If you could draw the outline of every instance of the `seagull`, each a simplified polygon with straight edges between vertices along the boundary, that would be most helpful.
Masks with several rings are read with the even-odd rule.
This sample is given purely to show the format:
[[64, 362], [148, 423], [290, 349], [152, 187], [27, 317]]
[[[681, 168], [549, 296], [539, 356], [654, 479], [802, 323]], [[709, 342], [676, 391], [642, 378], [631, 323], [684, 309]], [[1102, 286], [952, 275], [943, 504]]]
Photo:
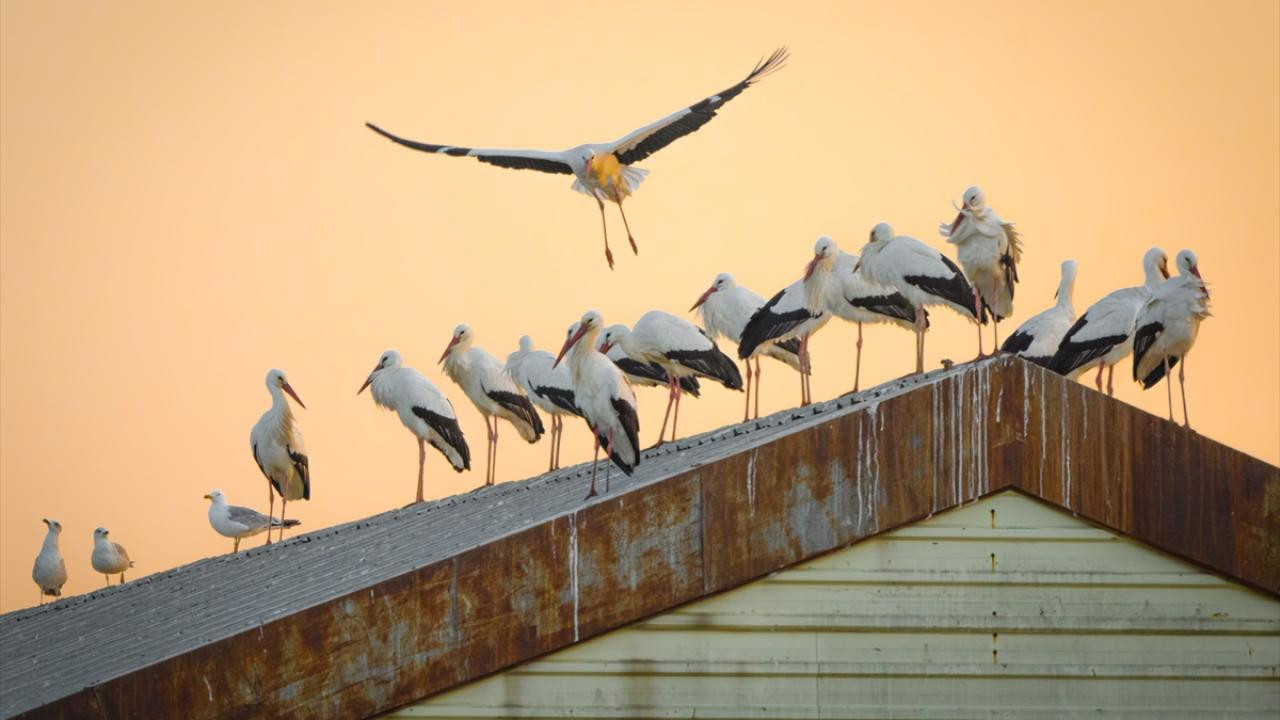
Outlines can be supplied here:
[[1048, 368], [1063, 337], [1076, 319], [1072, 301], [1077, 268], [1075, 260], [1065, 260], [1061, 266], [1061, 281], [1055, 294], [1056, 304], [1026, 320], [1004, 342], [1000, 348], [1002, 352], [1011, 353], [1035, 364]]
[[[1021, 260], [1022, 248], [1019, 235], [1011, 224], [1003, 222], [993, 208], [985, 206], [985, 195], [979, 187], [974, 186], [965, 190], [956, 218], [950, 223], [940, 223], [939, 232], [948, 242], [957, 245], [957, 256], [975, 292], [975, 303], [984, 304], [993, 316], [993, 347], [998, 347], [998, 321], [1012, 314], [1014, 287], [1018, 281], [1017, 264]], [[978, 326], [979, 358], [983, 357], [981, 326]], [[981, 310], [975, 305], [975, 315], [981, 315]]]
[[1116, 290], [1094, 303], [1075, 322], [1064, 336], [1049, 366], [1052, 371], [1075, 379], [1094, 367], [1098, 369], [1095, 385], [1098, 391], [1102, 392], [1102, 377], [1104, 368], [1108, 370], [1107, 393], [1113, 395], [1112, 377], [1115, 365], [1132, 351], [1134, 323], [1140, 309], [1150, 297], [1152, 292], [1168, 277], [1167, 256], [1159, 247], [1152, 247], [1143, 256], [1144, 285]]
[[924, 335], [929, 326], [925, 310], [925, 305], [944, 305], [980, 323], [985, 323], [986, 318], [972, 288], [959, 268], [940, 252], [909, 236], [895, 236], [892, 226], [882, 222], [872, 228], [869, 241], [862, 251], [853, 272], [861, 272], [874, 282], [895, 288], [904, 296], [914, 309], [917, 340], [916, 373], [923, 373]]
[[423, 478], [425, 459], [425, 444], [429, 444], [440, 452], [457, 472], [470, 469], [469, 449], [450, 401], [433, 383], [415, 369], [402, 366], [401, 354], [395, 350], [387, 350], [380, 357], [377, 364], [357, 392], [357, 396], [367, 387], [372, 386], [371, 393], [376, 406], [396, 411], [403, 425], [418, 439], [419, 465], [416, 502], [423, 503]]
[[786, 48], [781, 48], [759, 63], [742, 81], [718, 93], [631, 132], [614, 142], [584, 144], [562, 151], [473, 148], [425, 143], [397, 136], [371, 123], [365, 123], [371, 130], [403, 146], [428, 153], [475, 158], [481, 162], [507, 168], [536, 170], [543, 173], [574, 175], [573, 190], [590, 196], [597, 201], [604, 231], [606, 261], [613, 269], [613, 257], [609, 248], [604, 207], [605, 200], [618, 204], [633, 252], [639, 253], [622, 208], [622, 202], [636, 190], [649, 171], [633, 166], [676, 140], [697, 130], [710, 121], [721, 107], [751, 85], [782, 68], [788, 56]]
[[[765, 303], [763, 297], [745, 287], [738, 285], [730, 273], [718, 273], [710, 286], [697, 300], [689, 310], [698, 312], [706, 335], [715, 341], [722, 337], [737, 345], [741, 343], [743, 333], [749, 320]], [[784, 363], [799, 371], [801, 367], [799, 339], [792, 338], [779, 343], [767, 342], [757, 346], [750, 357], [744, 359], [746, 394], [746, 405], [744, 409], [744, 422], [750, 419], [752, 375], [751, 360], [755, 358], [755, 397], [754, 416], [759, 417], [759, 405], [760, 355], [765, 355]]]
[[567, 367], [555, 367], [555, 357], [547, 352], [533, 349], [532, 339], [527, 335], [520, 337], [519, 349], [509, 355], [504, 370], [524, 390], [531, 402], [551, 417], [551, 453], [549, 470], [559, 469], [559, 449], [563, 431], [562, 415], [581, 416], [581, 411], [577, 408], [571, 378]]
[[[666, 370], [655, 363], [644, 362], [631, 358], [620, 345], [614, 344], [609, 346], [605, 354], [622, 372], [625, 380], [633, 386], [658, 387], [670, 387], [670, 380]], [[696, 376], [677, 378], [682, 391], [696, 398], [700, 396], [700, 384]], [[605, 329], [603, 336], [607, 338], [612, 331], [620, 332], [627, 330], [626, 325], [615, 325]]]
[[[629, 476], [641, 460], [638, 437], [639, 425], [635, 396], [616, 365], [597, 350], [597, 340], [604, 322], [600, 313], [593, 310], [586, 313], [569, 328], [567, 338], [555, 361], [557, 367], [568, 356], [568, 365], [575, 392], [575, 401], [595, 438], [591, 484], [586, 500], [596, 496], [595, 480], [599, 451], [602, 444], [610, 460]], [[609, 489], [609, 466], [606, 465], [606, 493]]]
[[[289, 383], [283, 371], [273, 368], [266, 376], [266, 384], [272, 399], [272, 405], [252, 428], [250, 438], [254, 459], [262, 473], [269, 480], [269, 517], [273, 516], [274, 496], [272, 489], [282, 496], [282, 518], [288, 500], [310, 499], [310, 485], [309, 464], [302, 436], [295, 423], [291, 409], [284, 395], [288, 394], [301, 408], [305, 406]], [[267, 544], [271, 544], [271, 533], [267, 532]], [[283, 526], [279, 535], [283, 540]]]
[[295, 519], [278, 519], [264, 515], [255, 510], [245, 507], [228, 505], [224, 494], [218, 490], [214, 490], [203, 497], [212, 501], [208, 513], [209, 523], [218, 534], [234, 539], [233, 552], [238, 552], [239, 543], [241, 539], [256, 535], [271, 528], [280, 528], [297, 526], [301, 522]]
[[32, 572], [33, 581], [37, 584], [40, 590], [40, 604], [43, 603], [44, 596], [60, 597], [62, 587], [68, 579], [65, 563], [60, 553], [58, 541], [62, 526], [57, 520], [41, 519], [48, 526], [41, 550], [36, 557]]
[[103, 573], [107, 581], [107, 587], [110, 587], [110, 575], [118, 573], [120, 577], [120, 584], [124, 583], [125, 579], [124, 575], [126, 570], [134, 565], [124, 547], [108, 539], [109, 532], [106, 528], [99, 527], [94, 530], [94, 547], [91, 557], [92, 567], [97, 571]]
[[672, 314], [657, 310], [653, 310], [643, 314], [630, 331], [623, 325], [611, 326], [600, 347], [600, 352], [605, 353], [614, 345], [620, 345], [628, 356], [637, 360], [657, 364], [665, 370], [669, 379], [669, 401], [657, 443], [662, 444], [667, 421], [674, 407], [675, 411], [672, 420], [672, 440], [675, 440], [681, 390], [675, 379], [682, 377], [699, 376], [718, 381], [731, 390], [743, 390], [743, 382], [736, 364], [719, 350], [713, 341], [695, 325]]
[[1185, 357], [1195, 343], [1200, 322], [1209, 316], [1209, 294], [1200, 272], [1196, 255], [1191, 250], [1181, 250], [1175, 258], [1179, 275], [1167, 280], [1154, 290], [1150, 298], [1139, 311], [1135, 321], [1133, 337], [1134, 350], [1133, 377], [1147, 390], [1165, 377], [1168, 396], [1170, 422], [1174, 422], [1171, 383], [1167, 377], [1170, 369], [1179, 362], [1179, 379], [1184, 415], [1184, 426], [1190, 428], [1187, 413], [1184, 378]]
[[498, 437], [498, 417], [512, 423], [523, 439], [531, 444], [537, 442], [544, 432], [542, 421], [528, 398], [504, 371], [497, 359], [482, 348], [473, 348], [474, 333], [468, 324], [460, 324], [455, 329], [450, 341], [439, 360], [444, 366], [445, 373], [461, 388], [485, 419], [488, 438], [488, 445], [486, 485], [494, 484], [496, 477], [496, 445]]
[[[910, 330], [914, 330], [914, 308], [901, 293], [892, 288], [871, 281], [865, 274], [852, 272], [859, 262], [859, 256], [838, 250], [832, 273], [835, 282], [828, 288], [826, 308], [831, 314], [844, 320], [856, 323], [858, 331], [856, 346], [855, 380], [852, 392], [858, 392], [860, 380], [860, 363], [862, 344], [862, 327], [864, 323], [889, 323]], [[928, 326], [928, 312], [924, 311], [926, 329]]]

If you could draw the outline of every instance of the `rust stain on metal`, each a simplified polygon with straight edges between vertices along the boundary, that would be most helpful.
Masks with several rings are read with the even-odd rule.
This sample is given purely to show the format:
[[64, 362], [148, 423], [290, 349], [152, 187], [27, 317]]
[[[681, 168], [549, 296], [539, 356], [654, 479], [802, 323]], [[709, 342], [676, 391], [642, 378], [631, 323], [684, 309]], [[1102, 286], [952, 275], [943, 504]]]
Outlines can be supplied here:
[[293, 614], [86, 690], [29, 713], [29, 717], [160, 717], [221, 718], [366, 716], [381, 713], [571, 644], [966, 502], [1011, 487], [1273, 594], [1280, 594], [1280, 470], [1026, 363], [1006, 358], [879, 401], [871, 400], [816, 426], [785, 435], [658, 482], [646, 484], [380, 584]]

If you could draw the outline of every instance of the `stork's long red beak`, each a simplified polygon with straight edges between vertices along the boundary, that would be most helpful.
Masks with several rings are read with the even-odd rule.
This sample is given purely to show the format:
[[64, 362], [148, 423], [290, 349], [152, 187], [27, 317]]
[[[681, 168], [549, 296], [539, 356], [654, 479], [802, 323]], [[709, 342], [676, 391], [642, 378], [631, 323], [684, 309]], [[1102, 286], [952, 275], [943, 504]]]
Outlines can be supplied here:
[[713, 285], [706, 290], [697, 300], [690, 309], [691, 312], [701, 306], [708, 298], [712, 293], [716, 292], [716, 287]]
[[1199, 270], [1198, 271], [1198, 266], [1193, 266], [1189, 269], [1192, 274], [1198, 278], [1203, 279]]
[[306, 408], [305, 404], [301, 400], [290, 385], [287, 382], [282, 385], [282, 389], [289, 395], [304, 409]]
[[[960, 211], [950, 227], [949, 234], [954, 234], [965, 217], [962, 211], [961, 213]], [[964, 209], [968, 209], [968, 205], [963, 205]]]
[[852, 271], [853, 273], [857, 273], [860, 268], [861, 264], [861, 259], [859, 259], [855, 264]]
[[806, 266], [803, 278], [804, 280], [808, 280], [814, 271], [818, 262], [821, 258], [821, 255], [815, 254], [813, 258]]
[[598, 351], [603, 354], [607, 354], [610, 350], [612, 348], [612, 344], [608, 342], [602, 342], [598, 348]]
[[448, 357], [452, 349], [459, 341], [458, 336], [454, 336], [445, 349], [438, 362], [438, 364], [442, 364]]
[[580, 327], [578, 331], [572, 336], [567, 339], [564, 344], [553, 365], [553, 368], [557, 367], [569, 349], [579, 341], [587, 331], [587, 327]]
[[365, 382], [362, 384], [357, 392], [357, 395], [361, 394], [365, 388], [369, 386], [373, 379], [374, 375], [377, 371], [379, 367], [375, 367], [373, 371], [369, 374]]
[[1159, 268], [1161, 275], [1167, 280], [1170, 276], [1166, 259], [1161, 261]]

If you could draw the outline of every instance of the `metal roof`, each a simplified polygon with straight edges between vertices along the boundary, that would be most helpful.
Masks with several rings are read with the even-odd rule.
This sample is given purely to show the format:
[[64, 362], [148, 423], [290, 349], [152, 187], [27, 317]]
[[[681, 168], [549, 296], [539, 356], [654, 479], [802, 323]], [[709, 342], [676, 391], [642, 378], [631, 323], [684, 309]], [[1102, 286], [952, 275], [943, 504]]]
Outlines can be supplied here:
[[[1001, 357], [888, 383], [859, 393], [687, 438], [648, 452], [632, 478], [615, 473], [611, 492], [584, 504], [588, 463], [292, 537], [285, 542], [195, 562], [119, 586], [0, 616], [0, 715], [119, 717], [140, 711], [198, 717], [362, 715], [382, 711], [517, 662], [1005, 487], [1014, 486], [1273, 593], [1280, 591], [1280, 542], [1273, 531], [1280, 515], [1280, 470], [1015, 359]], [[1212, 493], [1230, 514], [1165, 523], [1135, 508], [1151, 489], [1143, 462], [1177, 476], [1212, 472]], [[1190, 463], [1182, 472], [1136, 446], [1087, 447], [1089, 422], [1097, 440], [1109, 426], [1143, 437]], [[1162, 476], [1157, 508], [1184, 510], [1198, 500]], [[1076, 424], [1062, 421], [1079, 413], [1087, 423], [1082, 441]], [[1117, 472], [1106, 463], [1133, 465], [1133, 472]]]

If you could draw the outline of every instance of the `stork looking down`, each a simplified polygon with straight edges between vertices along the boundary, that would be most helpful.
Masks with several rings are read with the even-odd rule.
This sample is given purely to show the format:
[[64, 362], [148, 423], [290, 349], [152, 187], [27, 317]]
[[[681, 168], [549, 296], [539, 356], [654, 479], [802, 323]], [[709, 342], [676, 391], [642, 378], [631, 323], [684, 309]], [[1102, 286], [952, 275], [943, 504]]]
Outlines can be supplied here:
[[633, 252], [638, 252], [621, 203], [636, 190], [649, 171], [633, 166], [678, 139], [694, 132], [710, 121], [721, 107], [753, 84], [782, 68], [788, 55], [784, 47], [757, 64], [742, 81], [718, 93], [631, 132], [612, 142], [584, 144], [562, 151], [472, 148], [419, 142], [394, 135], [371, 123], [365, 123], [371, 130], [403, 146], [428, 153], [475, 158], [481, 162], [507, 168], [535, 170], [546, 173], [574, 175], [572, 189], [595, 198], [600, 211], [604, 235], [606, 260], [612, 270], [613, 257], [609, 247], [604, 209], [605, 200], [618, 204]]
[[[625, 380], [633, 386], [660, 387], [669, 388], [671, 380], [665, 369], [655, 363], [645, 362], [630, 357], [619, 344], [607, 345], [606, 357], [615, 363], [623, 375]], [[700, 384], [696, 376], [677, 378], [681, 391], [696, 398], [700, 396]], [[608, 337], [615, 328], [620, 332], [627, 330], [626, 325], [616, 325], [605, 329], [603, 336]]]
[[917, 336], [916, 373], [923, 373], [924, 334], [930, 325], [924, 308], [929, 305], [944, 305], [980, 323], [985, 322], [985, 316], [976, 300], [972, 288], [958, 267], [938, 251], [909, 236], [895, 236], [892, 227], [886, 223], [879, 223], [872, 229], [868, 244], [864, 247], [853, 272], [862, 272], [875, 283], [895, 288], [914, 308], [914, 326]]
[[519, 349], [508, 356], [505, 371], [527, 394], [528, 398], [539, 408], [548, 414], [551, 420], [550, 443], [551, 447], [549, 470], [559, 469], [559, 451], [563, 428], [562, 416], [567, 415], [581, 417], [581, 411], [577, 408], [571, 379], [567, 366], [555, 366], [555, 358], [548, 352], [533, 349], [532, 339], [526, 334], [520, 338]]
[[[711, 285], [697, 300], [690, 309], [699, 313], [705, 332], [712, 342], [724, 337], [736, 346], [741, 344], [743, 333], [750, 319], [765, 303], [763, 297], [745, 287], [738, 285], [730, 273], [719, 273]], [[754, 416], [759, 418], [759, 407], [760, 355], [768, 356], [786, 364], [799, 371], [801, 367], [799, 339], [793, 338], [780, 342], [771, 341], [759, 344], [748, 358], [744, 358], [744, 370], [746, 393], [745, 421], [751, 417], [752, 378], [751, 359], [755, 358], [755, 393]]]
[[1209, 293], [1200, 273], [1196, 256], [1191, 250], [1181, 250], [1175, 260], [1179, 274], [1158, 286], [1138, 313], [1135, 321], [1133, 374], [1134, 380], [1142, 384], [1144, 390], [1152, 387], [1162, 379], [1166, 380], [1170, 421], [1174, 422], [1169, 370], [1175, 365], [1179, 365], [1179, 381], [1184, 414], [1184, 426], [1189, 427], [1184, 379], [1185, 357], [1195, 343], [1201, 321], [1209, 316]]
[[[266, 384], [272, 399], [272, 405], [251, 429], [250, 439], [254, 460], [269, 483], [269, 517], [274, 516], [274, 492], [281, 495], [283, 518], [288, 500], [310, 499], [310, 485], [309, 462], [301, 433], [297, 426], [285, 394], [305, 409], [304, 404], [290, 385], [283, 371], [274, 368], [267, 373]], [[266, 544], [271, 544], [271, 532], [268, 530]], [[283, 539], [283, 525], [279, 533]]]
[[492, 485], [496, 480], [496, 448], [498, 437], [498, 418], [504, 419], [511, 423], [523, 439], [531, 444], [537, 442], [544, 432], [544, 426], [528, 397], [504, 371], [501, 363], [484, 349], [473, 347], [474, 333], [468, 324], [460, 324], [455, 328], [451, 339], [440, 358], [446, 374], [461, 388], [485, 419], [488, 441], [486, 485]]
[[[589, 311], [569, 328], [566, 340], [555, 362], [556, 367], [568, 356], [568, 365], [575, 392], [575, 402], [595, 438], [591, 483], [586, 499], [596, 496], [595, 480], [600, 446], [605, 446], [607, 457], [629, 476], [640, 463], [639, 424], [635, 396], [616, 365], [596, 349], [603, 322], [602, 316], [596, 311]], [[606, 465], [606, 493], [609, 488], [609, 469]]]
[[450, 401], [434, 384], [414, 368], [403, 367], [400, 353], [394, 350], [386, 350], [380, 357], [377, 364], [357, 392], [357, 396], [367, 387], [371, 386], [371, 394], [376, 405], [396, 412], [402, 423], [418, 439], [419, 465], [416, 502], [424, 502], [425, 444], [429, 444], [440, 452], [457, 472], [470, 469], [470, 452]]
[[[993, 348], [998, 347], [998, 321], [1012, 315], [1015, 285], [1018, 281], [1017, 265], [1020, 261], [1022, 252], [1020, 237], [1011, 224], [1003, 222], [993, 209], [985, 205], [985, 195], [979, 187], [973, 186], [965, 190], [956, 218], [950, 223], [940, 223], [940, 234], [957, 247], [957, 256], [975, 293], [975, 303], [985, 305], [993, 317]], [[983, 357], [982, 332], [978, 326], [979, 358]], [[975, 306], [975, 315], [981, 315], [981, 308]]]

